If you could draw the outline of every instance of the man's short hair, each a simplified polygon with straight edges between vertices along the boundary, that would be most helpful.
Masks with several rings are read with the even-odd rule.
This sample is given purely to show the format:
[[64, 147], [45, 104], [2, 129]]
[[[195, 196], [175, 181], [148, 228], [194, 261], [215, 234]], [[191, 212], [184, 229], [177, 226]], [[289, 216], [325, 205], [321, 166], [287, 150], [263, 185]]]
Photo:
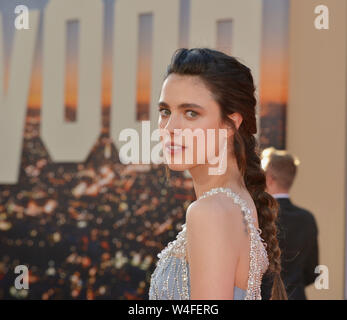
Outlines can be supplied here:
[[286, 189], [290, 189], [294, 181], [299, 163], [300, 163], [297, 157], [291, 155], [285, 150], [278, 150], [273, 147], [263, 149], [262, 156], [262, 164], [263, 168], [266, 172], [270, 173], [280, 187]]

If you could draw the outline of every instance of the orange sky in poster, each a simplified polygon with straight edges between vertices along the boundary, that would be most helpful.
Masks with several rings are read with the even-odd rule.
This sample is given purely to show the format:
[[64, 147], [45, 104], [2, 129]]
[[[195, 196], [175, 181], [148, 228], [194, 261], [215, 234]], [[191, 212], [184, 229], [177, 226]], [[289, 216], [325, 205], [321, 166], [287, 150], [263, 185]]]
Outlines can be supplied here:
[[[287, 27], [283, 21], [283, 15], [287, 13], [288, 5], [287, 0], [264, 0], [264, 23], [263, 38], [264, 40], [261, 59], [261, 66], [259, 90], [261, 104], [272, 102], [283, 104], [287, 103], [288, 79], [288, 61], [286, 41], [283, 38], [287, 31]], [[112, 97], [112, 34], [113, 22], [108, 13], [108, 19], [105, 15], [105, 29], [108, 33], [105, 37], [102, 82], [102, 95], [100, 99], [101, 106], [110, 106]], [[39, 108], [41, 104], [42, 86], [42, 36], [36, 48], [35, 60], [32, 71], [32, 76], [28, 101], [29, 108]], [[72, 107], [76, 107], [78, 100], [78, 90], [77, 86], [78, 82], [77, 58], [73, 56], [73, 52], [67, 55], [66, 81], [66, 94], [65, 105]], [[139, 104], [150, 102], [150, 83], [146, 80], [150, 78], [150, 59], [148, 55], [144, 54], [141, 58], [141, 62], [139, 66], [137, 83], [139, 90], [137, 93], [137, 100]], [[8, 83], [9, 67], [9, 58], [5, 63], [5, 89]]]

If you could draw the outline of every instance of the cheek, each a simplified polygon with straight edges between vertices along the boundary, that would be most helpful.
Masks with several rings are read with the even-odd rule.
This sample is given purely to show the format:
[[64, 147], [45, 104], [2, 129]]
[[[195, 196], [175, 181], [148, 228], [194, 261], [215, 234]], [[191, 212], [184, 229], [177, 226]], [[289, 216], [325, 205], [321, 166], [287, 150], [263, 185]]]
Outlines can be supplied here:
[[166, 120], [165, 120], [161, 118], [159, 118], [158, 123], [158, 127], [160, 136], [160, 140], [161, 142], [164, 138], [165, 140], [165, 136], [168, 135], [167, 130], [165, 128], [166, 124]]
[[166, 129], [160, 127], [159, 129], [159, 133], [160, 137], [159, 136], [160, 141], [164, 143], [164, 141], [166, 141], [169, 137], [169, 135]]
[[198, 127], [201, 128], [203, 133], [201, 137], [194, 136], [194, 144], [188, 146], [193, 148], [195, 157], [204, 157], [205, 163], [210, 159], [217, 155], [219, 150], [219, 141], [218, 128], [215, 123], [210, 123], [206, 125]]
[[218, 154], [219, 148], [218, 128], [213, 128], [208, 134], [206, 130], [205, 147], [206, 152], [205, 153], [206, 161], [213, 158], [214, 156]]
[[160, 129], [165, 127], [164, 119], [161, 117], [159, 117], [158, 122], [158, 128]]

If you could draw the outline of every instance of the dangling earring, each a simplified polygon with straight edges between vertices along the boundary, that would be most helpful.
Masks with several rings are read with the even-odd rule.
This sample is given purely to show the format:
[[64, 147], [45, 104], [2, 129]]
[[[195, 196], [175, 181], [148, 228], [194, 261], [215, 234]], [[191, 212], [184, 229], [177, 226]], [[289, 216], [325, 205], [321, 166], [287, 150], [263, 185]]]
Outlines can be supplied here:
[[222, 157], [219, 164], [218, 169], [217, 171], [219, 175], [223, 174], [225, 172], [225, 168], [224, 168], [223, 172], [221, 168], [223, 167], [224, 163], [224, 159], [227, 147], [227, 139], [225, 139], [224, 147], [223, 148]]

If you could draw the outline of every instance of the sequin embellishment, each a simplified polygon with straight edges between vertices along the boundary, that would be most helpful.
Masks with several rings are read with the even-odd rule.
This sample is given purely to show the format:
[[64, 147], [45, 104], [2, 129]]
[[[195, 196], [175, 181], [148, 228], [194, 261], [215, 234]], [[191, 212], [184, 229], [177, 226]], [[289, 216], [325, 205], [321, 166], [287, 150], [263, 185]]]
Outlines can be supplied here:
[[[170, 242], [157, 256], [159, 258], [154, 271], [151, 276], [149, 295], [150, 300], [158, 299], [160, 300], [167, 299], [174, 300], [172, 299], [190, 300], [189, 268], [186, 256], [186, 224], [182, 224], [182, 229], [177, 235], [175, 240]], [[261, 284], [262, 276], [269, 266], [269, 262], [266, 250], [266, 244], [260, 236], [261, 230], [254, 227], [254, 219], [251, 214], [251, 210], [247, 207], [247, 203], [238, 194], [233, 192], [230, 188], [213, 188], [199, 197], [198, 200], [217, 193], [226, 193], [226, 195], [232, 197], [235, 203], [241, 205], [241, 210], [247, 222], [250, 235], [250, 262], [247, 291], [244, 300], [261, 300]], [[171, 288], [169, 282], [172, 278]]]

